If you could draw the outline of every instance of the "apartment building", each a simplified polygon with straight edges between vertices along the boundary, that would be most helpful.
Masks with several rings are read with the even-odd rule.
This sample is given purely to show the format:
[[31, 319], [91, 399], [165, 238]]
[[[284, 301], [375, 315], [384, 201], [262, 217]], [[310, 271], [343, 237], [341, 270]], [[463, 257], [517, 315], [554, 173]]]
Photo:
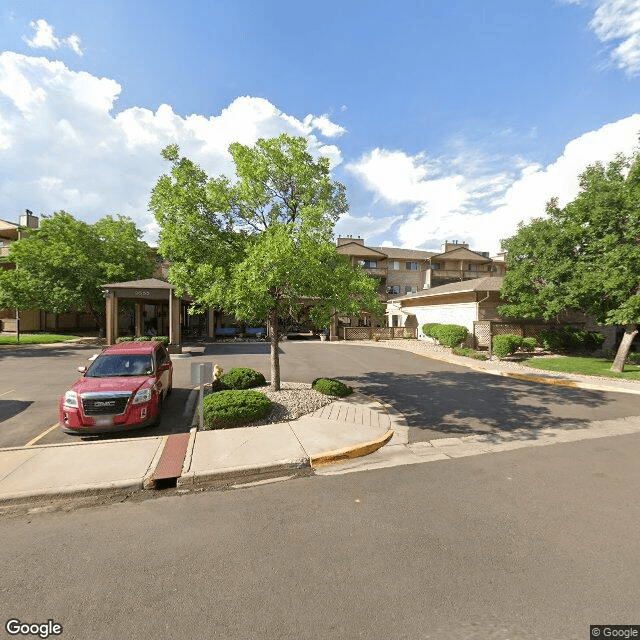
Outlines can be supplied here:
[[[25, 227], [38, 229], [40, 219], [27, 209], [20, 217], [18, 223], [15, 223], [0, 219], [0, 258], [8, 256], [10, 244], [20, 238], [21, 233], [20, 229]], [[0, 263], [0, 268], [8, 269], [13, 268], [13, 265], [8, 263]]]
[[423, 290], [444, 284], [491, 276], [503, 276], [506, 269], [504, 255], [491, 259], [486, 251], [481, 253], [470, 250], [468, 243], [444, 242], [441, 252], [436, 252], [390, 247], [372, 247], [366, 246], [363, 238], [348, 236], [337, 238], [337, 252], [350, 257], [352, 264], [361, 266], [367, 274], [381, 280], [379, 291], [382, 302], [400, 296], [415, 294]]

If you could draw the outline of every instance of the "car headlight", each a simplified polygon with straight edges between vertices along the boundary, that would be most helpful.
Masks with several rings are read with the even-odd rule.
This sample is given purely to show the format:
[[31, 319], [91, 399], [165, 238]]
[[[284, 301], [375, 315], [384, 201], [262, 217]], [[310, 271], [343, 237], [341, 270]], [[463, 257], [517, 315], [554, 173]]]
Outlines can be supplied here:
[[70, 390], [65, 393], [64, 400], [64, 406], [76, 408], [78, 407], [78, 394], [74, 391]]
[[151, 401], [152, 391], [149, 387], [144, 389], [140, 389], [136, 394], [133, 400], [133, 404], [139, 404]]

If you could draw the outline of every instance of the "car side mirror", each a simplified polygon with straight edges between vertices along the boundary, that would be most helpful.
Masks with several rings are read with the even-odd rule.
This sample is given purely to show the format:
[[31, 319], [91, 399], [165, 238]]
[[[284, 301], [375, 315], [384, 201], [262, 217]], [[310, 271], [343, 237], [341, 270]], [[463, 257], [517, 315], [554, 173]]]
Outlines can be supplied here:
[[161, 365], [160, 364], [159, 371], [165, 371], [169, 369], [170, 367], [170, 362], [166, 362]]
[[79, 372], [83, 374], [86, 373], [87, 369], [87, 367], [85, 366], [79, 366], [78, 369]]

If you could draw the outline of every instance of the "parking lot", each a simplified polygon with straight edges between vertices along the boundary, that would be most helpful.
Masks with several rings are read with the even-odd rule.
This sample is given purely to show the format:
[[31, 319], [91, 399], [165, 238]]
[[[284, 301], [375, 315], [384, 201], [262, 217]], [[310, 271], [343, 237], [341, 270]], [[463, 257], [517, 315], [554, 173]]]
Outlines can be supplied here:
[[[574, 429], [587, 428], [593, 421], [623, 418], [640, 414], [637, 395], [561, 388], [497, 377], [398, 350], [318, 341], [284, 341], [280, 346], [281, 376], [282, 381], [310, 382], [317, 377], [336, 377], [397, 408], [408, 419], [410, 442], [470, 433], [508, 431], [525, 428], [533, 431], [547, 427]], [[57, 425], [58, 399], [79, 376], [78, 370], [100, 348], [88, 346], [68, 346], [0, 350], [0, 448], [87, 441], [93, 438], [64, 434]], [[109, 436], [114, 438], [155, 436], [187, 431], [191, 422], [194, 407], [187, 401], [194, 386], [191, 382], [191, 364], [201, 362], [217, 363], [227, 371], [233, 367], [250, 367], [261, 371], [268, 380], [270, 373], [270, 344], [263, 342], [219, 343], [193, 348], [190, 357], [174, 357], [173, 390], [158, 426]]]

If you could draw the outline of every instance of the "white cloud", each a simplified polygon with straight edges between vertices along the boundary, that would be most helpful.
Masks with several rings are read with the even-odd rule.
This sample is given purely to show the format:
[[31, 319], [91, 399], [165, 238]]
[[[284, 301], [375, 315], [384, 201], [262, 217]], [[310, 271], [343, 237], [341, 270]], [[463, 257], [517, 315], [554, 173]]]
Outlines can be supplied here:
[[[402, 152], [377, 149], [347, 167], [375, 196], [384, 205], [405, 209], [402, 218], [394, 227], [398, 245], [407, 247], [437, 250], [445, 240], [457, 240], [469, 243], [473, 250], [495, 252], [499, 251], [499, 240], [513, 234], [519, 221], [529, 222], [532, 218], [544, 215], [546, 204], [551, 197], [558, 196], [561, 206], [575, 198], [579, 190], [579, 174], [589, 165], [597, 161], [608, 162], [619, 152], [630, 155], [634, 152], [640, 129], [640, 115], [634, 115], [585, 134], [567, 144], [562, 155], [547, 167], [518, 158], [502, 158], [502, 167], [494, 158], [485, 158], [484, 170], [481, 153], [466, 153], [447, 158], [430, 158], [424, 153], [412, 157]], [[353, 229], [350, 233], [362, 233], [362, 229]]]
[[320, 116], [314, 116], [310, 114], [304, 118], [304, 124], [310, 127], [310, 131], [316, 129], [325, 137], [338, 137], [342, 135], [346, 132], [346, 129], [330, 120], [327, 114], [324, 114]]
[[334, 168], [342, 162], [340, 148], [323, 141], [315, 116], [307, 123], [281, 111], [267, 100], [246, 96], [237, 98], [216, 116], [194, 115], [183, 117], [175, 113], [170, 105], [163, 104], [156, 111], [135, 107], [116, 112], [115, 108], [122, 88], [116, 81], [70, 70], [63, 62], [3, 51], [0, 55], [0, 217], [14, 220], [25, 207], [44, 215], [63, 208], [81, 219], [94, 220], [106, 214], [120, 213], [131, 217], [151, 234], [157, 231], [154, 220], [147, 210], [150, 191], [159, 177], [168, 168], [159, 151], [169, 143], [179, 143], [182, 153], [191, 158], [211, 174], [232, 174], [233, 166], [228, 151], [229, 143], [236, 141], [252, 145], [258, 138], [276, 136], [283, 132], [307, 137], [311, 154], [328, 156]]
[[80, 38], [77, 34], [73, 34], [65, 38], [61, 39], [55, 35], [53, 26], [43, 19], [30, 22], [30, 26], [34, 29], [35, 33], [31, 39], [23, 35], [23, 39], [30, 48], [42, 48], [54, 50], [58, 49], [64, 45], [70, 48], [79, 56], [83, 55], [80, 45]]
[[[596, 10], [589, 24], [590, 27], [601, 42], [611, 46], [609, 53], [610, 63], [625, 71], [627, 75], [634, 76], [640, 74], [640, 0], [595, 0]], [[581, 5], [586, 5], [585, 0], [563, 0], [562, 4]]]
[[376, 217], [370, 214], [363, 216], [357, 216], [347, 213], [340, 218], [335, 227], [335, 235], [344, 237], [350, 235], [356, 237], [361, 236], [365, 238], [365, 242], [369, 239], [384, 234], [392, 228], [394, 224], [402, 219], [401, 216]]

